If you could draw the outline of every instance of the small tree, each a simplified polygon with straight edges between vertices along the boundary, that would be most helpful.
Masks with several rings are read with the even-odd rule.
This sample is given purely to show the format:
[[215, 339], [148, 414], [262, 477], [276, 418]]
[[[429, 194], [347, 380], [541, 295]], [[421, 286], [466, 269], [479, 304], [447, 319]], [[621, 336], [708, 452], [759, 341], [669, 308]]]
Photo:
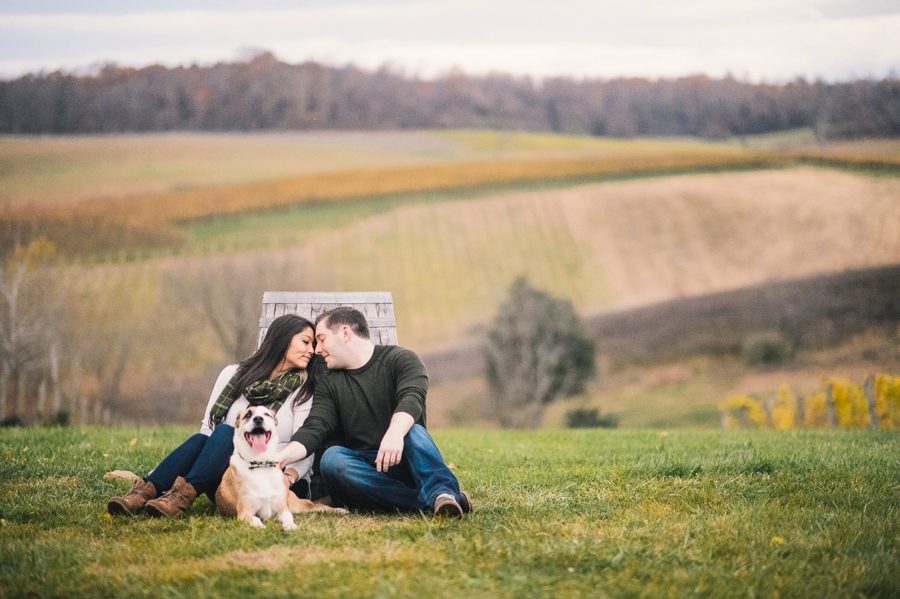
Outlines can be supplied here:
[[584, 333], [580, 322], [570, 301], [530, 287], [524, 277], [519, 277], [511, 288], [509, 301], [500, 306], [490, 331], [485, 349], [487, 377], [498, 416], [504, 428], [538, 428], [544, 406], [560, 397], [573, 395], [582, 391], [585, 383], [595, 373], [594, 344]]

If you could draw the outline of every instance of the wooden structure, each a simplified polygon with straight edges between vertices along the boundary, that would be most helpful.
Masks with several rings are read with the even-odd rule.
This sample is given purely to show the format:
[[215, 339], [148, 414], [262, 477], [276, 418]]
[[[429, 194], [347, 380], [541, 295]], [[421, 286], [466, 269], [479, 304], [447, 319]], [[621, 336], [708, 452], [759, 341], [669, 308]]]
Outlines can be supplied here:
[[295, 314], [315, 322], [316, 317], [323, 312], [339, 306], [352, 306], [365, 314], [368, 322], [372, 342], [379, 345], [398, 345], [392, 298], [391, 292], [264, 292], [257, 342], [258, 348], [272, 321], [276, 318], [285, 314]]

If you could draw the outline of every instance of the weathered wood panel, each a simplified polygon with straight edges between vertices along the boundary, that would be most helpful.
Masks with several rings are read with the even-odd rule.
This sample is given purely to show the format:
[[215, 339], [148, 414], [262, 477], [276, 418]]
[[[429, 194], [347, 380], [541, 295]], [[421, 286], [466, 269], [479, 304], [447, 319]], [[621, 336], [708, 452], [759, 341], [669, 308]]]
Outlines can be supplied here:
[[[348, 305], [354, 303], [387, 303], [392, 304], [392, 292], [264, 292], [263, 303], [323, 303], [339, 305]], [[303, 299], [298, 299], [301, 295]]]
[[391, 292], [264, 292], [257, 345], [261, 343], [269, 327], [274, 319], [285, 314], [296, 314], [313, 321], [319, 314], [339, 306], [351, 306], [359, 310], [366, 316], [372, 341], [377, 344], [398, 344]]

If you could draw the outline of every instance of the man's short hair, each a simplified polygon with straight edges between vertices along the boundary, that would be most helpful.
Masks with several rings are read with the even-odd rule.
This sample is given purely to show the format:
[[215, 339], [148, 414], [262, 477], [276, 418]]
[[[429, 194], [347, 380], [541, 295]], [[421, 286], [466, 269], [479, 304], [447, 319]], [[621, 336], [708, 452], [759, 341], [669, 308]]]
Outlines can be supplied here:
[[315, 323], [317, 327], [320, 322], [325, 321], [327, 327], [334, 332], [340, 326], [347, 325], [356, 336], [365, 339], [369, 339], [370, 335], [367, 320], [364, 314], [355, 308], [347, 306], [341, 306], [322, 313], [317, 316]]

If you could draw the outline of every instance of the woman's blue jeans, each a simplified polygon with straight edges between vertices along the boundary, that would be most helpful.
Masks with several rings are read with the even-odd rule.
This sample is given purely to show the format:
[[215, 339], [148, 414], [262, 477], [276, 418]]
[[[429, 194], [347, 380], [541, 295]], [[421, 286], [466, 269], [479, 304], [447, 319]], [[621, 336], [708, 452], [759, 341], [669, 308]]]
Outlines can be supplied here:
[[227, 468], [234, 449], [233, 440], [234, 426], [219, 424], [210, 435], [195, 434], [168, 455], [145, 480], [152, 482], [160, 494], [169, 490], [173, 485], [177, 477], [181, 476], [194, 487], [198, 494], [205, 493], [214, 503], [215, 493]]
[[352, 450], [344, 447], [334, 446], [325, 451], [320, 462], [320, 470], [329, 492], [334, 503], [357, 509], [384, 511], [417, 511], [430, 512], [438, 495], [446, 493], [459, 500], [459, 485], [457, 479], [445, 464], [439, 450], [425, 427], [415, 424], [404, 439], [404, 446], [401, 462], [384, 472], [378, 472], [375, 467], [377, 450]]

